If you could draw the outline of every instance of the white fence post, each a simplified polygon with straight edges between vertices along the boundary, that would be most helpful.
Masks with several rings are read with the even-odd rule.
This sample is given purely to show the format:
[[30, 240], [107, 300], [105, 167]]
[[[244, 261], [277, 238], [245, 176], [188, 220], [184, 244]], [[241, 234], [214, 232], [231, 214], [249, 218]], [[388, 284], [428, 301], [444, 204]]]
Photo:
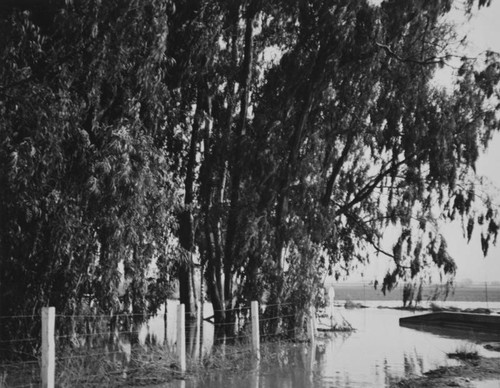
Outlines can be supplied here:
[[179, 304], [177, 308], [177, 351], [178, 355], [180, 372], [185, 374], [186, 368], [186, 352], [185, 329], [185, 308], [184, 304]]
[[41, 374], [42, 388], [54, 388], [55, 384], [55, 340], [54, 336], [55, 328], [55, 307], [43, 307], [42, 310], [42, 346], [41, 353], [42, 361]]
[[309, 310], [309, 322], [308, 326], [309, 336], [312, 344], [313, 343], [315, 342], [316, 328], [316, 314], [315, 309], [312, 305]]
[[254, 354], [257, 359], [260, 359], [260, 341], [259, 318], [259, 306], [258, 301], [251, 301], [251, 317], [252, 345], [252, 349]]
[[330, 308], [330, 320], [331, 328], [333, 328], [335, 324], [334, 315], [334, 307], [335, 291], [333, 286], [330, 286], [328, 293], [328, 296]]

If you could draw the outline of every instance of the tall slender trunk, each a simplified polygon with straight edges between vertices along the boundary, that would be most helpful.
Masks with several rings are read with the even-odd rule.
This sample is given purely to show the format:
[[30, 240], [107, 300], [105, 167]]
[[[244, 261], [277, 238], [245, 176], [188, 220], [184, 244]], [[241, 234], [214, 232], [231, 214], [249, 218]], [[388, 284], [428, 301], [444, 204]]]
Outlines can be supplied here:
[[293, 176], [292, 172], [297, 168], [297, 160], [300, 146], [307, 123], [309, 115], [313, 102], [312, 85], [308, 91], [299, 120], [290, 140], [290, 150], [284, 173], [281, 182], [278, 196], [276, 212], [276, 235], [275, 252], [276, 262], [280, 271], [282, 270], [282, 255], [285, 241], [284, 220], [286, 219], [288, 212], [289, 186]]
[[[315, 98], [321, 90], [322, 76], [328, 53], [328, 46], [323, 43], [318, 50], [314, 64], [310, 72], [305, 89], [305, 95], [299, 112], [294, 130], [288, 142], [289, 152], [279, 187], [277, 197], [275, 227], [275, 241], [274, 250], [275, 260], [277, 267], [271, 293], [271, 302], [276, 304], [276, 312], [277, 316], [281, 315], [281, 306], [284, 282], [283, 271], [284, 253], [286, 238], [286, 219], [288, 215], [288, 205], [290, 193], [290, 185], [294, 178], [294, 173], [300, 165], [299, 157], [300, 147], [303, 141], [309, 119], [310, 113], [314, 106]], [[281, 320], [276, 320], [275, 326], [270, 329], [276, 333], [280, 331]], [[300, 102], [300, 96], [297, 97]]]
[[325, 86], [323, 80], [325, 67], [328, 59], [330, 46], [330, 42], [322, 42], [317, 52], [315, 60], [305, 85], [305, 95], [299, 115], [293, 132], [288, 143], [289, 149], [288, 158], [284, 170], [283, 176], [281, 180], [277, 198], [276, 215], [276, 221], [275, 225], [276, 231], [275, 254], [275, 258], [280, 271], [285, 238], [285, 233], [284, 222], [288, 213], [289, 187], [293, 179], [293, 172], [297, 170], [300, 147], [303, 141], [310, 113], [314, 106], [315, 102], [315, 97], [319, 95]]
[[[215, 323], [221, 323], [225, 322], [224, 295], [222, 272], [222, 257], [220, 223], [221, 213], [216, 209], [224, 202], [225, 170], [225, 164], [218, 158], [225, 153], [218, 148], [213, 148], [212, 139], [213, 123], [211, 119], [212, 113], [211, 98], [207, 98], [204, 137], [204, 153], [200, 170], [200, 182], [201, 228], [203, 238], [200, 242], [201, 266], [202, 283], [204, 277], [206, 284], [206, 292], [213, 305]], [[200, 288], [200, 301], [203, 296], [202, 286]], [[216, 327], [216, 339], [221, 336]], [[223, 139], [228, 136], [221, 135]]]
[[[240, 189], [242, 176], [242, 155], [244, 147], [244, 139], [246, 132], [248, 110], [250, 103], [250, 91], [252, 80], [253, 56], [254, 49], [253, 44], [253, 26], [256, 13], [256, 9], [247, 9], [245, 32], [245, 43], [243, 65], [243, 75], [241, 85], [242, 91], [240, 105], [240, 115], [238, 124], [235, 133], [235, 141], [232, 154], [230, 205], [230, 209], [228, 217], [226, 239], [224, 254], [224, 285], [225, 303], [227, 311], [226, 318], [226, 323], [234, 322], [234, 316], [233, 311], [235, 304], [233, 296], [233, 272], [238, 254], [235, 248], [235, 243], [239, 222]], [[227, 325], [227, 332], [230, 333], [235, 329], [231, 325]]]
[[193, 271], [193, 264], [191, 261], [191, 256], [194, 249], [194, 233], [192, 208], [194, 199], [194, 185], [196, 161], [196, 157], [198, 145], [198, 140], [201, 122], [202, 98], [201, 91], [198, 91], [197, 105], [191, 135], [190, 145], [186, 170], [185, 185], [184, 210], [179, 216], [179, 241], [182, 248], [189, 254], [189, 258], [180, 265], [178, 270], [179, 290], [180, 303], [185, 304], [185, 312], [188, 317], [195, 317], [195, 299], [193, 293], [192, 283]]

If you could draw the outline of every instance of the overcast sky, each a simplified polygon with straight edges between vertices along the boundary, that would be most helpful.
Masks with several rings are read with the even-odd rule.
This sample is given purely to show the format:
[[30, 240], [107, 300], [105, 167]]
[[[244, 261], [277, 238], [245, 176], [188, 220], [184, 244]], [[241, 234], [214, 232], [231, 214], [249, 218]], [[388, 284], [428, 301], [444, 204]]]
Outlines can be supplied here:
[[[463, 235], [462, 228], [459, 222], [455, 222], [446, 226], [441, 230], [448, 243], [448, 249], [450, 254], [456, 261], [458, 268], [456, 277], [457, 281], [468, 278], [476, 282], [483, 282], [500, 281], [500, 235], [497, 246], [490, 246], [488, 255], [485, 259], [482, 253], [478, 228], [475, 229], [470, 243], [468, 245]], [[500, 52], [500, 0], [493, 0], [491, 6], [480, 10], [474, 10], [474, 16], [468, 21], [461, 19], [460, 34], [467, 35], [469, 43], [466, 54], [473, 57], [487, 49]], [[496, 192], [496, 203], [500, 206], [500, 134], [496, 134], [490, 143], [489, 147], [480, 157], [476, 166], [478, 174], [486, 177], [490, 183], [486, 190], [491, 194]], [[370, 281], [376, 278], [381, 281], [387, 269], [388, 260], [381, 256], [373, 259], [371, 264], [363, 269], [364, 281]], [[346, 281], [361, 281], [361, 271], [350, 276]], [[393, 246], [389, 244], [383, 247], [391, 252]], [[456, 15], [462, 14], [457, 11]]]
[[[495, 247], [491, 247], [486, 258], [482, 257], [478, 233], [474, 234], [470, 244], [466, 244], [463, 238], [460, 238], [460, 227], [458, 223], [449, 226], [446, 231], [450, 254], [456, 259], [458, 267], [457, 279], [470, 278], [476, 281], [489, 281], [500, 280], [500, 243]], [[468, 49], [473, 56], [487, 49], [500, 52], [500, 0], [493, 0], [490, 7], [476, 11], [471, 20], [462, 26], [463, 31], [467, 36], [470, 43]], [[477, 173], [486, 177], [492, 183], [488, 190], [500, 192], [500, 137], [497, 132], [486, 151], [480, 158], [477, 164]], [[500, 205], [500, 199], [498, 194], [496, 203]]]

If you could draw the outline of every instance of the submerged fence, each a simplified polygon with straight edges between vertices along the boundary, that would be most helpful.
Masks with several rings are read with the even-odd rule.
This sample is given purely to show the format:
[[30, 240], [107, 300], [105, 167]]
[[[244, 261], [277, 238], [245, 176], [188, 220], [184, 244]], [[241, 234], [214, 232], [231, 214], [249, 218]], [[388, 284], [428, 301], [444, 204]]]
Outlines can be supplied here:
[[[184, 304], [177, 305], [176, 338], [175, 344], [170, 345], [167, 340], [167, 329], [162, 346], [150, 346], [144, 345], [134, 348], [133, 343], [138, 341], [139, 331], [138, 327], [116, 324], [121, 318], [129, 319], [131, 315], [127, 314], [111, 316], [107, 315], [57, 315], [54, 307], [43, 308], [40, 316], [3, 317], [0, 319], [31, 319], [41, 324], [41, 338], [17, 338], [7, 340], [13, 343], [34, 342], [38, 348], [37, 354], [24, 355], [21, 361], [0, 362], [0, 387], [35, 387], [52, 388], [56, 386], [109, 386], [121, 384], [125, 382], [140, 385], [158, 383], [199, 371], [203, 368], [219, 369], [225, 367], [234, 368], [233, 362], [258, 362], [261, 356], [261, 342], [279, 339], [293, 339], [295, 335], [290, 327], [285, 331], [273, 330], [286, 320], [296, 321], [294, 306], [284, 304], [261, 306], [254, 300], [250, 306], [228, 311], [236, 315], [235, 323], [211, 323], [213, 330], [226, 332], [226, 325], [236, 325], [229, 331], [232, 335], [215, 336], [216, 340], [210, 350], [204, 356], [202, 341], [203, 322], [207, 320], [200, 311], [196, 322], [186, 322]], [[314, 342], [315, 319], [308, 319], [308, 337]], [[61, 336], [59, 328], [70, 324], [71, 329]], [[136, 339], [125, 342], [121, 340], [123, 336]], [[315, 311], [311, 310], [308, 318], [315, 318]], [[116, 323], [110, 328], [110, 321]], [[90, 326], [89, 321], [95, 322]], [[190, 332], [187, 337], [186, 330]]]

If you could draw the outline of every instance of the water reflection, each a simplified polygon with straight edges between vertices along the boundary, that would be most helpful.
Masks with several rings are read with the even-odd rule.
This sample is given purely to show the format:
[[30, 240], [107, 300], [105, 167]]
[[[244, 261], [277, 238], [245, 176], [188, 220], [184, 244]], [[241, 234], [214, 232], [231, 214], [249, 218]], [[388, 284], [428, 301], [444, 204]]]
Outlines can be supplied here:
[[[261, 362], [254, 360], [254, 364], [243, 372], [227, 371], [215, 371], [202, 379], [189, 378], [184, 381], [175, 381], [160, 386], [165, 388], [174, 387], [192, 388], [197, 387], [217, 388], [222, 386], [244, 388], [268, 387], [279, 388], [339, 387], [354, 388], [380, 386], [388, 386], [406, 376], [422, 374], [441, 365], [449, 366], [458, 365], [457, 361], [448, 358], [446, 354], [455, 351], [462, 346], [478, 343], [477, 349], [482, 356], [491, 354], [479, 345], [484, 341], [494, 341], [490, 333], [487, 337], [479, 333], [471, 333], [439, 328], [425, 330], [399, 326], [399, 318], [414, 314], [410, 312], [397, 310], [368, 308], [356, 310], [339, 309], [342, 315], [356, 328], [355, 332], [328, 333], [318, 337], [315, 344], [267, 344], [267, 353], [273, 355], [272, 359]], [[223, 345], [214, 345], [214, 329], [211, 323], [203, 321], [198, 317], [196, 321], [188, 323], [186, 332], [188, 352], [194, 360], [212, 352], [216, 349], [219, 354], [227, 348]], [[147, 329], [150, 334], [161, 327], [157, 340], [174, 344], [176, 331], [175, 314], [170, 314], [166, 332], [163, 322], [158, 323], [150, 322]], [[204, 316], [210, 316], [211, 312], [207, 309]]]
[[[332, 381], [346, 387], [385, 386], [398, 379], [410, 374], [420, 374], [439, 365], [450, 365], [457, 363], [447, 359], [446, 352], [456, 346], [453, 342], [439, 338], [434, 339], [427, 334], [418, 332], [413, 332], [409, 329], [399, 327], [398, 323], [399, 317], [409, 313], [395, 310], [366, 309], [361, 311], [345, 311], [346, 318], [358, 329], [351, 337], [340, 343], [335, 338], [328, 344], [322, 371], [325, 381]], [[338, 375], [344, 376], [344, 380], [339, 380]]]

